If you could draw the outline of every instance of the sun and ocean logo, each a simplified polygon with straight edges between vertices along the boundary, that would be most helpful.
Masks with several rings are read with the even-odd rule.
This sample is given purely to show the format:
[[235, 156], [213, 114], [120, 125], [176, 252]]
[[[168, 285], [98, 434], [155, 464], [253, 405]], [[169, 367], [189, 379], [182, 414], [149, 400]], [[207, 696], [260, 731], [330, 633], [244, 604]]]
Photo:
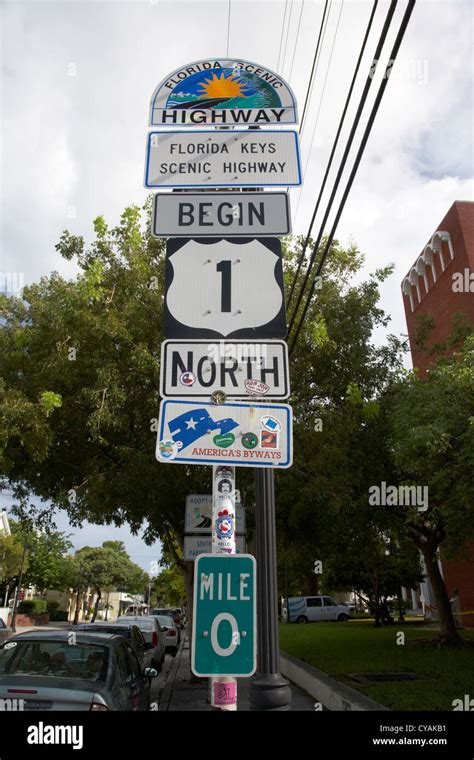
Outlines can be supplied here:
[[280, 108], [281, 104], [280, 98], [276, 90], [255, 74], [247, 72], [235, 74], [235, 70], [229, 68], [213, 71], [198, 72], [176, 86], [167, 101], [166, 107], [170, 109], [191, 109], [200, 108], [213, 109], [217, 108], [222, 109]]
[[296, 102], [292, 91], [283, 79], [275, 72], [247, 61], [215, 60], [195, 62], [173, 72], [155, 88], [151, 101], [149, 126], [175, 126], [242, 124], [297, 124]]

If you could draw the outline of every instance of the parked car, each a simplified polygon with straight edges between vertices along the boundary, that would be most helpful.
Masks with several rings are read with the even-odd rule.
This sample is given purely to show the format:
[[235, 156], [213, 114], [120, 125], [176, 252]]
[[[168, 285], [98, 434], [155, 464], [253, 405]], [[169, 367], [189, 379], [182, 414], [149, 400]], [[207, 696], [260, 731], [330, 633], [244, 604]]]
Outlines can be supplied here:
[[175, 608], [156, 608], [152, 610], [151, 615], [163, 615], [172, 617], [177, 628], [181, 630], [184, 626], [182, 618], [176, 613]]
[[142, 711], [149, 709], [150, 678], [157, 675], [157, 670], [150, 668], [142, 669], [133, 650], [123, 636], [77, 632], [74, 642], [70, 639], [70, 631], [33, 631], [16, 635], [0, 646], [0, 700], [23, 699], [22, 710], [61, 711], [102, 711], [109, 710]]
[[179, 630], [176, 626], [173, 619], [169, 616], [162, 615], [158, 615], [157, 618], [162, 628], [165, 632], [166, 652], [171, 654], [173, 657], [177, 654], [179, 643]]
[[[351, 614], [347, 605], [343, 604], [337, 604], [334, 600], [327, 596], [319, 596], [313, 596], [289, 597], [288, 601], [289, 613], [289, 622], [305, 623], [317, 621], [336, 621], [340, 622], [349, 620]], [[283, 620], [288, 621], [287, 599], [283, 599], [282, 614]]]
[[13, 634], [13, 632], [11, 628], [6, 625], [2, 618], [0, 618], [0, 644], [10, 638]]
[[100, 623], [83, 623], [73, 626], [72, 630], [88, 633], [110, 634], [121, 635], [128, 641], [136, 655], [140, 665], [142, 668], [150, 665], [151, 659], [151, 651], [152, 645], [146, 641], [142, 632], [136, 624], [99, 622]]
[[149, 664], [160, 672], [164, 661], [166, 652], [165, 633], [161, 628], [157, 618], [153, 616], [121, 616], [117, 618], [117, 623], [122, 625], [127, 624], [135, 624], [141, 631], [146, 641], [150, 645], [149, 652]]

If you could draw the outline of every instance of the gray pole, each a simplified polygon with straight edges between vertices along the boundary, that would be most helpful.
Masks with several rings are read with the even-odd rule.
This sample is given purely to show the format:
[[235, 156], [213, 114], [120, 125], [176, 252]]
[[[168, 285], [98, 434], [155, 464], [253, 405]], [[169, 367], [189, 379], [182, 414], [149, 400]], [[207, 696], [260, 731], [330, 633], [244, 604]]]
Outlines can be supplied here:
[[256, 549], [257, 571], [257, 648], [258, 662], [257, 671], [250, 681], [249, 698], [251, 710], [291, 710], [291, 690], [288, 681], [279, 673], [279, 648], [277, 592], [275, 511], [274, 484], [274, 471], [269, 468], [256, 469]]

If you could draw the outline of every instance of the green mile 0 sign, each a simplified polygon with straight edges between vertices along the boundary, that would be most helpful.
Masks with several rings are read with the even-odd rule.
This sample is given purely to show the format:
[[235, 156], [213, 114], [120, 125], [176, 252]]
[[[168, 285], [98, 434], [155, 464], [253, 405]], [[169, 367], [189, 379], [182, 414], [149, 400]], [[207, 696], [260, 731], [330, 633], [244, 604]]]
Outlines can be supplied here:
[[243, 554], [232, 555], [218, 554], [202, 554], [195, 561], [192, 660], [191, 668], [195, 675], [205, 677], [220, 675], [242, 677], [252, 676], [256, 669], [256, 564], [254, 556]]

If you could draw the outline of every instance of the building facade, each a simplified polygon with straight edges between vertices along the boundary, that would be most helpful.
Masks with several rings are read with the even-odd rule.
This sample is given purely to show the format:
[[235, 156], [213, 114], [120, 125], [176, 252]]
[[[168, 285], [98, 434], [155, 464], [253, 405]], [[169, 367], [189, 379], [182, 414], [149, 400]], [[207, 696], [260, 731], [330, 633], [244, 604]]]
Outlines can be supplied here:
[[[423, 378], [431, 364], [439, 358], [440, 352], [446, 355], [450, 353], [449, 337], [460, 327], [469, 323], [474, 328], [474, 202], [455, 201], [436, 229], [404, 278], [401, 286], [413, 364]], [[458, 590], [461, 612], [469, 613], [462, 616], [463, 626], [474, 627], [474, 540], [465, 544], [463, 557], [455, 560], [441, 559], [440, 565], [449, 595]], [[423, 586], [424, 603], [427, 613], [436, 619], [436, 604], [430, 584], [427, 579]]]

